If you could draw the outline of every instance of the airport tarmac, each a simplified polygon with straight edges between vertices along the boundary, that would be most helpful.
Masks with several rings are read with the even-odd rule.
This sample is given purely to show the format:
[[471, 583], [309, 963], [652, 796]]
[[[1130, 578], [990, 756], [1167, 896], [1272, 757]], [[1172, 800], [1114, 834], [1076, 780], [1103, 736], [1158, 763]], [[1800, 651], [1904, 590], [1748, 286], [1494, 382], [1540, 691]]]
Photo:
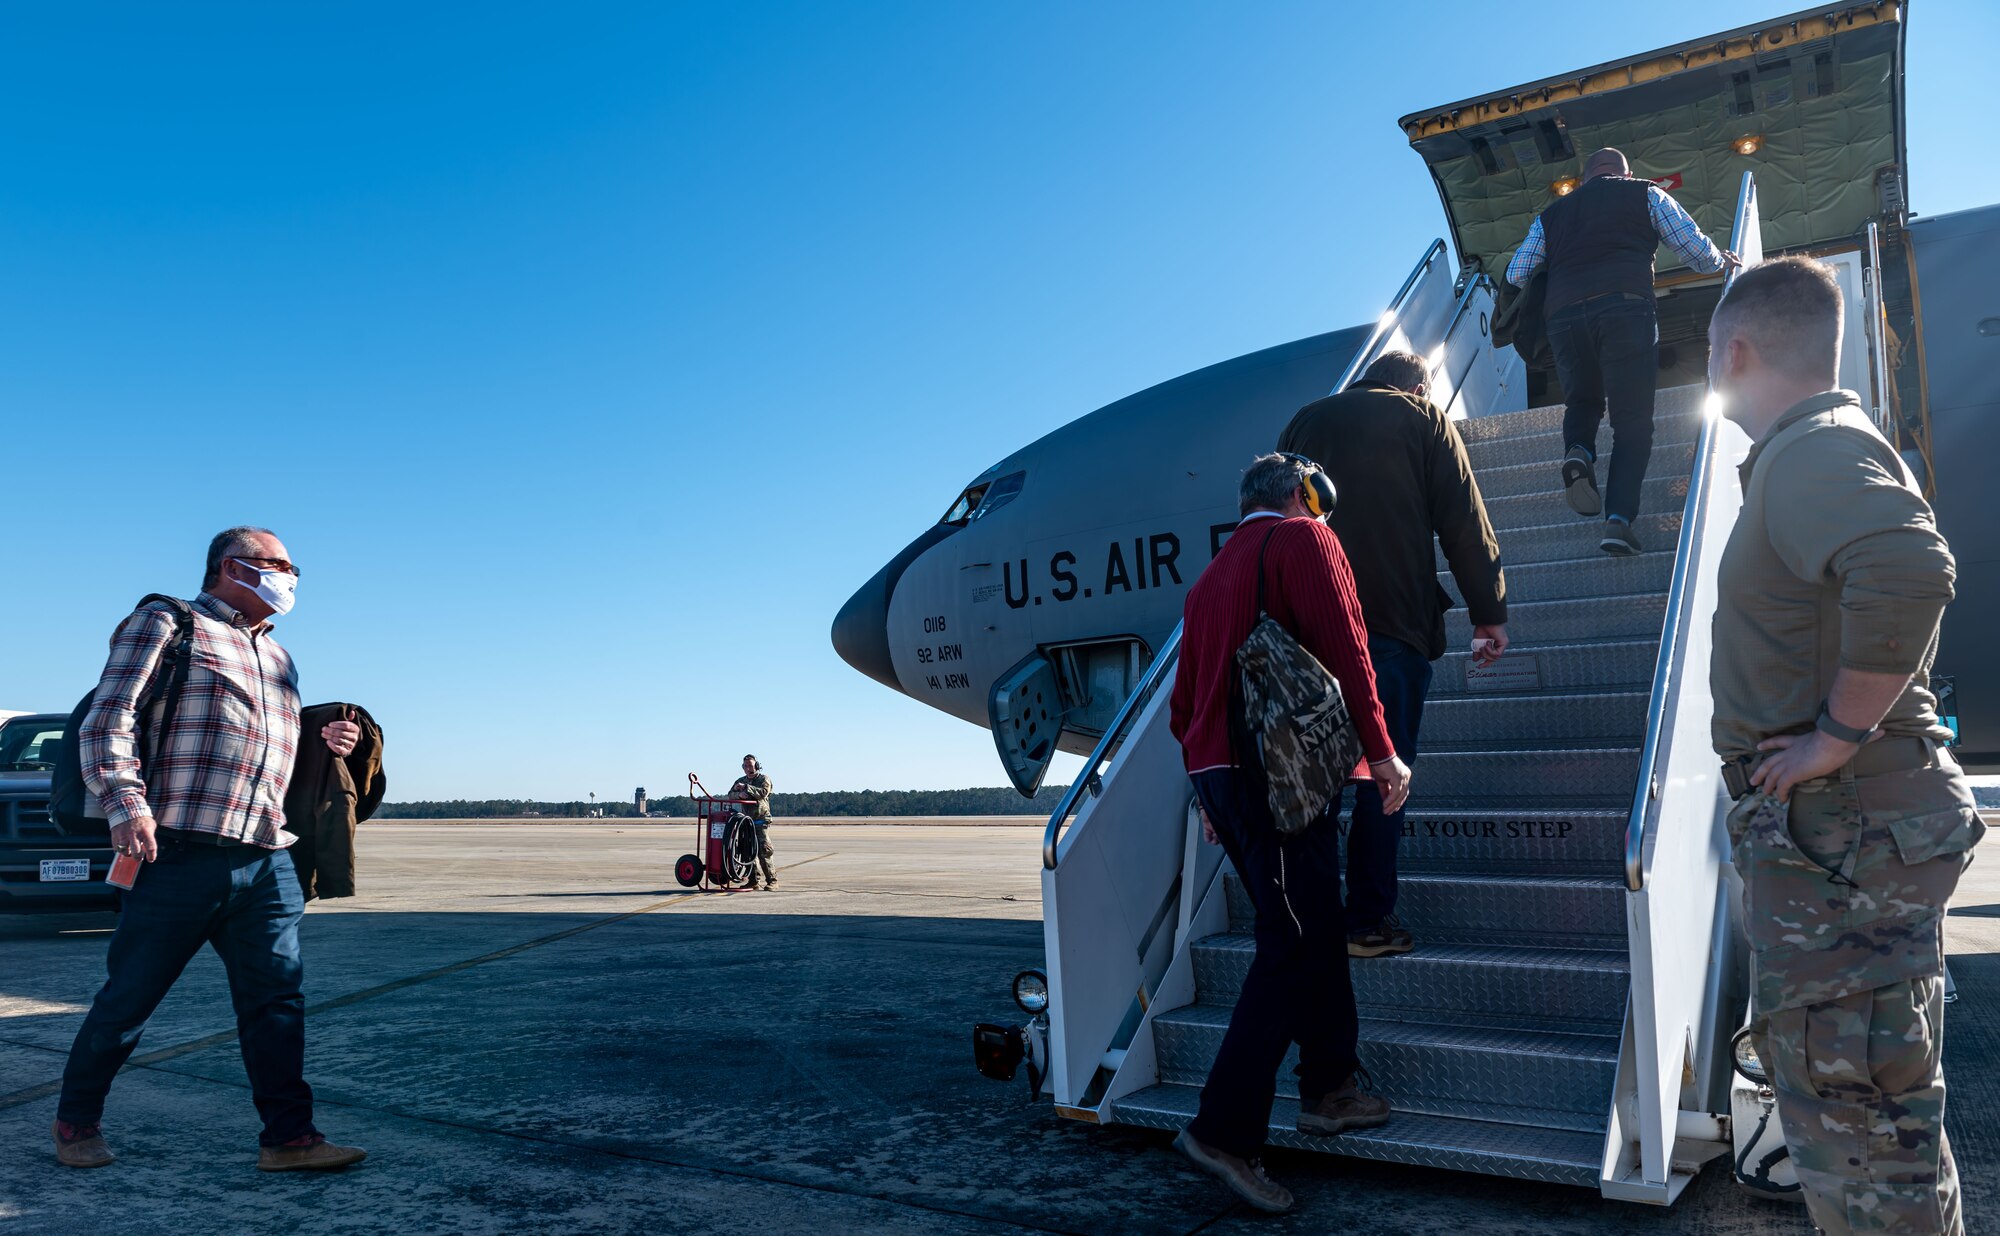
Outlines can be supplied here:
[[[1016, 1018], [1006, 984], [1040, 957], [1039, 821], [981, 826], [780, 823], [772, 830], [782, 885], [776, 892], [690, 893], [674, 884], [669, 866], [693, 838], [688, 822], [601, 821], [584, 824], [370, 823], [362, 832], [358, 898], [312, 905], [304, 922], [309, 1068], [325, 1132], [371, 1151], [365, 1165], [332, 1177], [256, 1173], [255, 1125], [219, 962], [204, 952], [162, 1008], [113, 1094], [105, 1128], [121, 1161], [95, 1173], [57, 1167], [46, 1135], [65, 1051], [100, 976], [110, 917], [0, 918], [0, 1232], [198, 1233], [272, 1230], [322, 1233], [967, 1232], [1778, 1233], [1809, 1233], [1802, 1210], [1747, 1201], [1713, 1164], [1671, 1211], [1609, 1202], [1583, 1190], [1312, 1155], [1273, 1153], [1271, 1171], [1300, 1197], [1294, 1213], [1274, 1220], [1244, 1210], [1147, 1131], [1078, 1125], [971, 1069], [969, 1025]], [[1974, 1232], [2000, 1199], [2000, 875], [1976, 863], [1947, 927], [1962, 1001], [1950, 1007], [1951, 1128]]]

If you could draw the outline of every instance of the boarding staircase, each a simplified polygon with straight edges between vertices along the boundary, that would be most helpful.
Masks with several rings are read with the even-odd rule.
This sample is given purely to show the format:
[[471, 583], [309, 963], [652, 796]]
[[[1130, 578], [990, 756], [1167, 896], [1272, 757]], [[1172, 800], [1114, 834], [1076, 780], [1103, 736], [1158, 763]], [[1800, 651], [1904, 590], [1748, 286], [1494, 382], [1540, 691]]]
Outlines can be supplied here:
[[[1476, 472], [1507, 570], [1512, 650], [1484, 670], [1456, 651], [1439, 663], [1426, 709], [1400, 861], [1399, 915], [1418, 941], [1411, 955], [1353, 960], [1362, 1063], [1394, 1109], [1387, 1126], [1324, 1139], [1295, 1132], [1294, 1054], [1273, 1079], [1272, 1143], [1301, 1149], [1596, 1188], [1610, 1198], [1669, 1204], [1702, 1163], [1726, 1150], [1727, 1033], [1742, 1006], [1740, 945], [1730, 917], [1719, 775], [1707, 742], [1709, 631], [1718, 559], [1741, 499], [1731, 471], [1749, 444], [1689, 385], [1658, 392], [1654, 446], [1637, 534], [1647, 553], [1618, 559], [1599, 552], [1600, 522], [1575, 517], [1559, 494], [1560, 407], [1505, 410], [1520, 375], [1465, 310], [1478, 291], [1462, 284], [1457, 313], [1419, 311], [1435, 275], [1420, 264], [1352, 364], [1350, 376], [1392, 343], [1431, 356]], [[1051, 819], [1044, 843], [1044, 917], [1051, 999], [1046, 1080], [1059, 1113], [1084, 1120], [1178, 1130], [1190, 1119], [1254, 952], [1249, 899], [1215, 846], [1204, 845], [1167, 716], [1178, 638], [1143, 679]], [[1748, 263], [1760, 257], [1754, 183], [1745, 176], [1733, 238]], [[1462, 607], [1449, 614], [1450, 647], [1467, 648], [1471, 631]], [[1616, 448], [1607, 428], [1600, 440], [1600, 480]], [[1439, 581], [1457, 594], [1440, 558]]]
[[[1630, 979], [1625, 914], [1625, 833], [1699, 418], [1700, 387], [1661, 392], [1646, 514], [1637, 529], [1647, 554], [1620, 560], [1597, 551], [1601, 522], [1577, 519], [1557, 493], [1561, 408], [1544, 408], [1464, 422], [1461, 427], [1507, 563], [1513, 650], [1489, 672], [1473, 670], [1465, 653], [1452, 653], [1437, 665], [1400, 852], [1399, 914], [1419, 942], [1415, 953], [1352, 962], [1364, 1065], [1397, 1114], [1387, 1126], [1326, 1140], [1297, 1133], [1291, 1056], [1277, 1085], [1271, 1137], [1275, 1144], [1596, 1187], [1600, 1174]], [[1111, 1117], [1123, 1123], [1178, 1129], [1191, 1117], [1253, 952], [1250, 902], [1232, 871], [1223, 880], [1228, 929], [1191, 941], [1194, 1002], [1152, 1018], [1159, 1082], [1115, 1100]], [[1462, 607], [1450, 615], [1450, 647], [1467, 648], [1470, 630]]]

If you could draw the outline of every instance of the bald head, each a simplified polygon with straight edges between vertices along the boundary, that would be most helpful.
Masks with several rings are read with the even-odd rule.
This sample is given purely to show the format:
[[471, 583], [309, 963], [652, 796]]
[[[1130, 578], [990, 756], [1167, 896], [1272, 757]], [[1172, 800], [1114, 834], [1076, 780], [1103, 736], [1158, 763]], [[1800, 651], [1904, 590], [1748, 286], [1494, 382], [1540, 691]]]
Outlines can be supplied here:
[[1607, 147], [1598, 150], [1589, 156], [1584, 165], [1585, 180], [1605, 176], [1628, 176], [1630, 172], [1629, 164], [1622, 152], [1614, 148]]

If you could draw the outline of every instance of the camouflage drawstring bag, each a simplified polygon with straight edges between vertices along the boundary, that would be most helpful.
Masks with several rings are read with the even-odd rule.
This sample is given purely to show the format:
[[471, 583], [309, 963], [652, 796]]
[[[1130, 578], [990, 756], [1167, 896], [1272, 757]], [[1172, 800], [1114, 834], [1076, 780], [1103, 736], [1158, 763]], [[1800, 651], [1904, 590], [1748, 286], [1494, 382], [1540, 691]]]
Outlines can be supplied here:
[[1338, 802], [1343, 787], [1364, 760], [1365, 752], [1337, 679], [1280, 624], [1265, 611], [1265, 556], [1276, 527], [1259, 550], [1256, 625], [1237, 651], [1231, 706], [1232, 743], [1240, 768], [1263, 775], [1270, 812], [1278, 832], [1286, 837], [1300, 833]]

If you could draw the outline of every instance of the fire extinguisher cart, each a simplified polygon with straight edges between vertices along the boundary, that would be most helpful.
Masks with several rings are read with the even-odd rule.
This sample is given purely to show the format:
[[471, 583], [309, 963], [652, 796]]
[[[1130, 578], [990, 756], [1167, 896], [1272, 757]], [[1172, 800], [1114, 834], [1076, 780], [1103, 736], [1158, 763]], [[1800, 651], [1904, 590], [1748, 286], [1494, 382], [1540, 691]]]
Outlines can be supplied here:
[[694, 852], [682, 855], [675, 864], [676, 879], [684, 888], [702, 887], [725, 890], [747, 882], [754, 872], [758, 843], [754, 821], [746, 809], [755, 804], [753, 799], [716, 796], [709, 793], [693, 772], [687, 775], [695, 808], [696, 845]]

